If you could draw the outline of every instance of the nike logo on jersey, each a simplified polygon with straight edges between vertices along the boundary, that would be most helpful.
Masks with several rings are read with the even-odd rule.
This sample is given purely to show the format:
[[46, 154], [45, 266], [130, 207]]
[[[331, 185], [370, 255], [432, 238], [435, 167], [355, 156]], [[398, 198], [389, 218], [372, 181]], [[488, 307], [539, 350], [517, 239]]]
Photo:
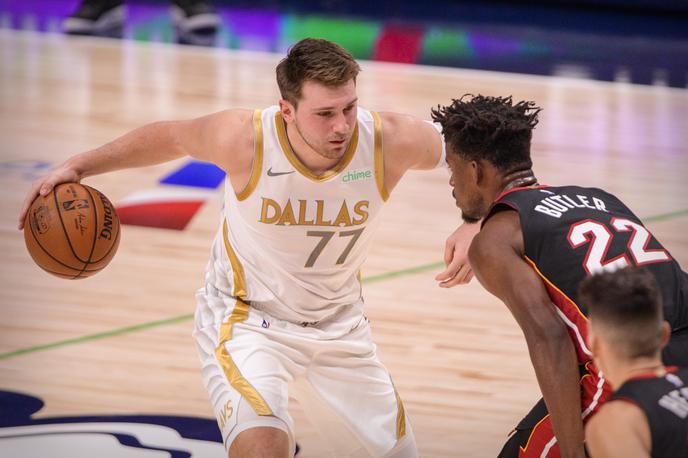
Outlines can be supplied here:
[[285, 172], [273, 172], [271, 167], [270, 167], [267, 172], [267, 175], [271, 177], [279, 176], [293, 173], [295, 172], [294, 170]]

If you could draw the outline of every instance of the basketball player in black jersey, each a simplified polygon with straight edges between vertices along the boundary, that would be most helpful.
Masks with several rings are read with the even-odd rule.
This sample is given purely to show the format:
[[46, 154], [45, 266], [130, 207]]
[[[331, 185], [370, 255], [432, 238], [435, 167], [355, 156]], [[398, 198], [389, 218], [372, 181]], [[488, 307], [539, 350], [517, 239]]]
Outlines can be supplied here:
[[688, 369], [663, 365], [661, 358], [661, 348], [667, 344], [670, 332], [669, 325], [663, 318], [660, 293], [653, 275], [643, 268], [625, 268], [615, 272], [596, 275], [584, 279], [579, 286], [579, 299], [588, 311], [588, 346], [593, 354], [596, 365], [601, 368], [614, 391], [611, 397], [586, 425], [586, 444], [593, 458], [688, 457]]
[[468, 222], [483, 219], [481, 231], [471, 245], [469, 257], [474, 273], [484, 287], [506, 304], [523, 331], [543, 398], [519, 424], [505, 445], [500, 456], [549, 456], [584, 457], [583, 424], [611, 394], [611, 389], [594, 363], [585, 339], [587, 332], [587, 309], [578, 301], [577, 286], [590, 273], [635, 265], [645, 265], [660, 283], [665, 316], [671, 327], [671, 339], [663, 355], [667, 364], [688, 365], [688, 276], [667, 251], [620, 200], [601, 189], [572, 186], [553, 187], [539, 185], [531, 167], [530, 142], [540, 109], [532, 102], [513, 103], [511, 97], [467, 96], [432, 111], [433, 119], [441, 123], [447, 146], [447, 160], [452, 174], [450, 182], [457, 205]]

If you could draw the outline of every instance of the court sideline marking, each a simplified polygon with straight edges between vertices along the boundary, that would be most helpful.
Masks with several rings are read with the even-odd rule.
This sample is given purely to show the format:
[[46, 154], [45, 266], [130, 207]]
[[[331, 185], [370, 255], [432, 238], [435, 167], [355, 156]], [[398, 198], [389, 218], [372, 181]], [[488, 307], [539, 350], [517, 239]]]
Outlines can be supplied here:
[[[0, 360], [4, 360], [26, 354], [49, 350], [65, 346], [102, 339], [168, 325], [179, 323], [193, 319], [194, 314], [190, 313], [173, 317], [120, 328], [109, 331], [54, 342], [46, 344], [29, 347], [0, 354]], [[394, 278], [441, 268], [446, 265], [442, 262], [436, 262], [399, 270], [388, 272], [363, 278], [363, 284], [376, 283]], [[643, 219], [644, 222], [659, 222], [681, 217], [688, 216], [688, 209], [653, 216]]]

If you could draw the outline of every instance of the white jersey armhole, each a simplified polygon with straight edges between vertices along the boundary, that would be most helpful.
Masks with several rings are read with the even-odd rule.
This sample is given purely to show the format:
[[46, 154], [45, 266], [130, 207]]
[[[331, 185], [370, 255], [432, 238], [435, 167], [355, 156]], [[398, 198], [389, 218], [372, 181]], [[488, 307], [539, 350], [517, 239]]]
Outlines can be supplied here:
[[427, 120], [424, 121], [428, 123], [434, 127], [440, 135], [441, 145], [441, 154], [439, 160], [434, 168], [447, 168], [448, 166], [446, 162], [446, 146], [444, 138], [442, 134], [442, 127], [440, 123]]

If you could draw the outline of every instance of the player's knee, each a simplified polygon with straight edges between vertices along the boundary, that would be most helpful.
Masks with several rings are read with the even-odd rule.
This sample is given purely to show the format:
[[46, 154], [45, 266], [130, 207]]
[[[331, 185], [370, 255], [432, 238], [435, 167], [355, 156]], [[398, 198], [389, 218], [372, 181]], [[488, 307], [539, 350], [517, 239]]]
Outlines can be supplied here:
[[292, 455], [289, 445], [289, 437], [287, 433], [277, 428], [269, 427], [256, 427], [245, 430], [239, 433], [230, 446], [228, 456], [231, 458], [288, 458]]

